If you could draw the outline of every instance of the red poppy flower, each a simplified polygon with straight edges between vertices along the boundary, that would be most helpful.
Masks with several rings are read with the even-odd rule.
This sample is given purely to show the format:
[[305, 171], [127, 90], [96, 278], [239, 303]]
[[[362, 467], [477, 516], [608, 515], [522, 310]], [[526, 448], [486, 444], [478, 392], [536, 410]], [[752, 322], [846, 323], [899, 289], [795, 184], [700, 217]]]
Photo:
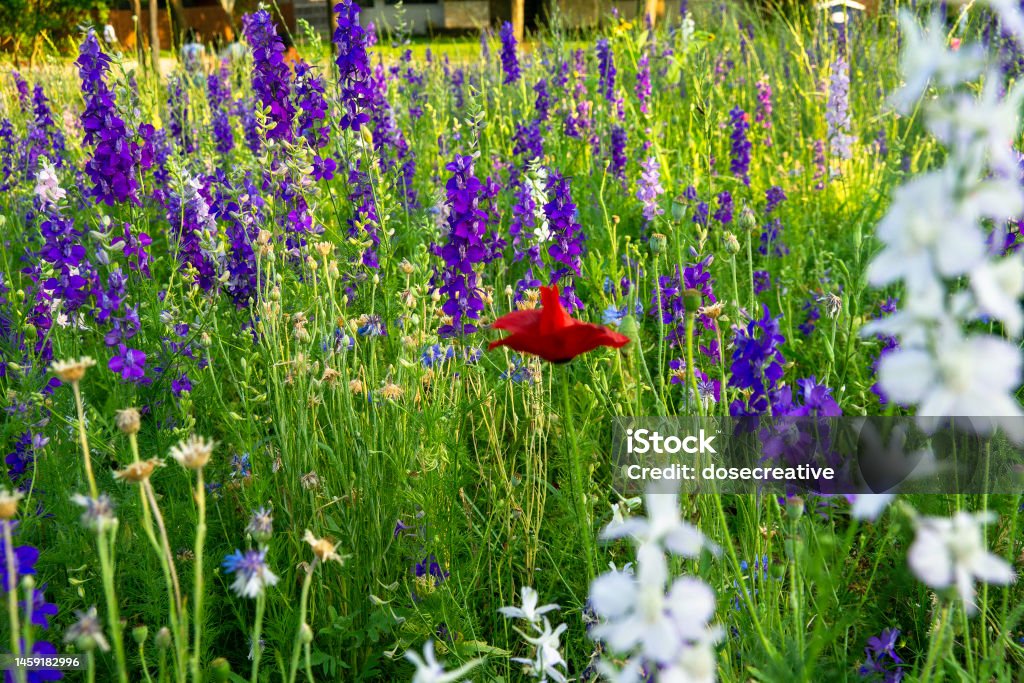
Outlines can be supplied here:
[[601, 346], [619, 348], [627, 344], [630, 339], [605, 327], [583, 322], [573, 318], [564, 310], [559, 299], [558, 285], [550, 287], [540, 287], [542, 308], [538, 310], [523, 310], [511, 312], [494, 321], [492, 328], [510, 331], [509, 335], [490, 343], [488, 351], [501, 346], [506, 346], [522, 353], [532, 354], [552, 363], [568, 362], [577, 356]]

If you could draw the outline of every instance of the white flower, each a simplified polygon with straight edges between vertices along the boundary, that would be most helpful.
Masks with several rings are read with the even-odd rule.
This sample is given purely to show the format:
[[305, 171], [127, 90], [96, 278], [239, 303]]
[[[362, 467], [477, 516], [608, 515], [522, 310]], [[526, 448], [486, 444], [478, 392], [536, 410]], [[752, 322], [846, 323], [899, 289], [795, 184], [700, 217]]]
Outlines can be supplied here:
[[545, 243], [551, 240], [552, 236], [548, 220], [544, 217], [538, 217], [539, 225], [534, 230], [534, 236], [539, 243]]
[[59, 182], [54, 165], [45, 157], [40, 157], [40, 169], [36, 175], [36, 180], [35, 193], [46, 207], [55, 207], [66, 195], [66, 191], [60, 187]]
[[1004, 324], [1008, 333], [1014, 337], [1019, 337], [1024, 327], [1024, 313], [1021, 306], [1020, 300], [1024, 293], [1024, 254], [1016, 253], [1000, 261], [983, 263], [970, 274], [971, 287], [976, 299], [979, 313], [999, 319]]
[[553, 610], [559, 609], [558, 604], [550, 604], [537, 608], [538, 594], [534, 589], [528, 586], [521, 587], [522, 608], [511, 606], [498, 608], [498, 611], [508, 618], [519, 618], [524, 619], [531, 623], [539, 624], [542, 615]]
[[895, 349], [884, 355], [879, 362], [878, 375], [882, 390], [896, 403], [918, 405], [919, 421], [925, 429], [931, 429], [945, 418], [974, 418], [971, 422], [980, 433], [989, 433], [996, 424], [1003, 426], [1010, 438], [1017, 442], [1024, 440], [1021, 420], [992, 418], [1021, 418], [1024, 414], [1014, 396], [1021, 377], [1021, 354], [1016, 344], [988, 335], [961, 336], [957, 331], [946, 331], [930, 351], [918, 348]]
[[903, 33], [903, 53], [901, 57], [901, 65], [905, 81], [903, 87], [891, 96], [892, 102], [896, 109], [905, 114], [909, 114], [932, 80], [940, 87], [948, 87], [973, 78], [980, 74], [984, 58], [982, 51], [978, 46], [963, 46], [957, 51], [949, 50], [946, 40], [946, 29], [937, 14], [932, 15], [927, 29], [919, 25], [911, 13], [902, 11], [900, 17]]
[[940, 286], [939, 276], [948, 278], [964, 275], [984, 260], [986, 252], [985, 235], [979, 226], [982, 218], [1005, 219], [1024, 209], [1024, 203], [1014, 181], [997, 178], [981, 181], [968, 188], [966, 196], [958, 197], [960, 182], [953, 171], [945, 169], [916, 177], [895, 191], [890, 210], [877, 227], [876, 235], [887, 247], [874, 258], [868, 269], [868, 280], [872, 285], [881, 286], [901, 279], [906, 281], [914, 297], [921, 290]]
[[1017, 173], [1016, 150], [1007, 142], [1015, 138], [1019, 124], [1019, 109], [1024, 93], [1024, 84], [1018, 82], [1004, 97], [1002, 79], [997, 73], [989, 72], [979, 97], [966, 91], [949, 98], [940, 98], [929, 103], [927, 122], [929, 128], [937, 138], [948, 146], [950, 154], [957, 157], [956, 163], [968, 169], [972, 175], [980, 174], [986, 162], [1001, 175], [1013, 175]]
[[699, 638], [686, 645], [682, 648], [676, 661], [659, 672], [658, 679], [659, 683], [713, 683], [716, 679], [716, 663], [714, 645], [724, 637], [724, 630], [720, 627], [706, 628]]
[[631, 536], [641, 544], [658, 544], [674, 554], [691, 558], [699, 556], [701, 549], [706, 548], [717, 554], [719, 548], [707, 539], [700, 530], [688, 523], [681, 520], [677, 493], [646, 493], [645, 500], [649, 518], [639, 517], [630, 517], [621, 522], [614, 522], [606, 527], [602, 534], [603, 538], [610, 539]]
[[560, 652], [560, 636], [567, 628], [566, 624], [561, 624], [553, 630], [548, 619], [543, 618], [544, 629], [537, 628], [538, 633], [536, 637], [523, 636], [525, 640], [536, 648], [534, 659], [513, 658], [512, 660], [528, 665], [533, 673], [543, 681], [549, 677], [558, 683], [566, 683], [566, 678], [563, 672], [558, 670], [558, 666], [566, 667], [566, 663]]
[[457, 680], [478, 664], [480, 660], [472, 660], [453, 672], [446, 672], [442, 664], [436, 660], [434, 648], [434, 643], [431, 639], [425, 644], [422, 658], [418, 653], [411, 650], [406, 652], [405, 657], [417, 667], [411, 683], [449, 683]]
[[667, 596], [664, 591], [668, 576], [667, 564], [660, 548], [653, 544], [644, 544], [637, 551], [637, 573], [635, 577], [623, 572], [611, 572], [598, 577], [591, 585], [590, 600], [595, 610], [605, 620], [591, 629], [591, 636], [606, 643], [612, 651], [626, 653], [636, 650], [647, 660], [668, 664], [674, 661], [684, 643], [704, 638], [708, 630], [708, 622], [714, 613], [715, 605], [714, 595], [710, 587], [697, 579], [686, 577], [677, 579], [671, 584]]
[[967, 612], [972, 615], [976, 610], [974, 586], [975, 579], [987, 583], [1006, 585], [1016, 578], [1012, 567], [1006, 560], [988, 551], [985, 545], [982, 527], [996, 518], [992, 512], [976, 513], [959, 512], [952, 518], [925, 517], [918, 520], [916, 538], [909, 551], [908, 562], [911, 570], [926, 585], [939, 589], [955, 586]]
[[889, 504], [895, 498], [895, 494], [885, 493], [863, 493], [854, 495], [850, 511], [853, 518], [859, 520], [867, 520], [874, 521]]

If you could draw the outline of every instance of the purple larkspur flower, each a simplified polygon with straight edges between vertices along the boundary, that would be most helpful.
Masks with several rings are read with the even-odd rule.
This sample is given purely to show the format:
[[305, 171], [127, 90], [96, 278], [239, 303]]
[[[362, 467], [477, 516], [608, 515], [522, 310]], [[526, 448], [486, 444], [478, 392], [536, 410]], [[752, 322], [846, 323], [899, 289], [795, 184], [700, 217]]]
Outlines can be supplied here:
[[268, 114], [268, 122], [270, 126], [266, 133], [266, 138], [290, 141], [292, 137], [292, 122], [295, 114], [290, 95], [289, 79], [290, 75], [289, 68], [284, 59], [285, 46], [279, 36], [271, 15], [267, 10], [261, 9], [253, 13], [243, 15], [243, 31], [252, 51], [253, 62], [252, 73], [252, 90]]
[[[56, 668], [43, 667], [26, 670], [26, 683], [46, 683], [64, 679], [64, 672]], [[56, 657], [58, 653], [57, 648], [50, 642], [43, 640], [32, 642], [31, 656], [40, 657]], [[8, 668], [4, 672], [4, 683], [16, 683], [16, 679], [12, 670]], [[20, 651], [25, 654], [27, 650], [27, 644], [24, 639], [20, 639]]]
[[556, 172], [551, 172], [548, 178], [546, 189], [548, 201], [543, 207], [553, 241], [548, 250], [548, 254], [554, 263], [549, 284], [560, 284], [563, 278], [567, 278], [567, 283], [561, 286], [560, 299], [568, 312], [584, 309], [584, 303], [576, 296], [575, 280], [581, 273], [583, 246], [585, 238], [582, 227], [577, 220], [577, 208], [571, 196], [569, 179]]
[[766, 130], [772, 129], [772, 113], [773, 112], [772, 99], [773, 94], [771, 86], [764, 75], [755, 84], [757, 92], [757, 106], [755, 114], [755, 121], [760, 124]]
[[848, 159], [852, 157], [851, 145], [854, 139], [849, 133], [852, 123], [849, 99], [850, 82], [849, 75], [849, 67], [844, 57], [839, 56], [833, 64], [829, 87], [829, 96], [827, 104], [826, 119], [828, 126], [828, 137], [831, 153], [840, 159]]
[[799, 331], [805, 336], [812, 334], [816, 328], [816, 324], [821, 315], [821, 310], [820, 303], [817, 296], [811, 294], [803, 303], [801, 308], [804, 313], [804, 319], [798, 327]]
[[649, 102], [652, 92], [649, 51], [644, 49], [638, 61], [636, 80], [635, 92], [640, 105], [640, 111], [644, 114], [650, 114], [650, 106]]
[[[90, 29], [80, 47], [77, 63], [86, 105], [81, 117], [84, 144], [93, 146], [93, 152], [84, 169], [94, 186], [89, 190], [90, 196], [109, 205], [126, 202], [140, 205], [138, 173], [140, 166], [145, 166], [147, 152], [129, 133], [124, 120], [118, 115], [114, 93], [104, 81], [112, 60], [101, 50], [94, 30]], [[144, 138], [153, 128], [145, 123], [146, 131], [139, 130]]]
[[543, 158], [543, 141], [539, 119], [534, 119], [517, 124], [514, 140], [513, 154], [518, 155], [523, 155], [526, 160], [539, 159]]
[[118, 354], [112, 357], [107, 363], [110, 370], [121, 375], [124, 381], [137, 383], [145, 378], [145, 365], [147, 357], [145, 353], [140, 350], [128, 348], [125, 344], [118, 344]]
[[750, 185], [749, 171], [751, 160], [750, 154], [751, 146], [747, 134], [749, 127], [749, 115], [739, 107], [735, 107], [729, 112], [730, 116], [731, 131], [730, 135], [731, 143], [731, 154], [730, 171], [746, 185]]
[[766, 190], [765, 195], [766, 199], [765, 214], [771, 214], [781, 203], [787, 199], [787, 196], [782, 188], [776, 185], [774, 185]]
[[189, 113], [189, 91], [184, 87], [182, 78], [173, 76], [168, 79], [167, 86], [167, 129], [180, 152], [187, 155], [196, 151], [198, 147]]
[[884, 629], [879, 635], [870, 637], [865, 648], [865, 663], [857, 670], [861, 677], [885, 683], [901, 683], [904, 673], [902, 667], [903, 661], [896, 652], [897, 643], [901, 632], [897, 629]]
[[610, 138], [609, 161], [609, 170], [614, 176], [624, 180], [627, 160], [626, 150], [627, 134], [625, 128], [617, 125], [612, 127]]
[[351, 190], [349, 197], [350, 204], [354, 207], [353, 215], [348, 221], [348, 235], [354, 239], [369, 239], [369, 244], [361, 253], [359, 263], [366, 268], [375, 269], [380, 267], [376, 249], [380, 245], [379, 222], [376, 201], [369, 175], [362, 169], [359, 162], [351, 168], [348, 179]]
[[207, 78], [207, 98], [211, 113], [211, 126], [216, 151], [221, 154], [229, 154], [234, 146], [234, 136], [229, 117], [229, 106], [231, 101], [230, 80], [230, 73], [226, 64], [222, 64], [219, 70], [211, 72]]
[[717, 197], [718, 207], [714, 213], [713, 218], [724, 226], [732, 222], [733, 218], [733, 200], [730, 191], [722, 191]]
[[614, 60], [614, 53], [610, 44], [607, 38], [601, 38], [597, 40], [596, 47], [598, 62], [598, 66], [599, 82], [598, 89], [607, 101], [613, 102], [615, 98], [615, 89], [617, 72]]
[[328, 105], [326, 97], [326, 90], [323, 78], [314, 68], [304, 61], [300, 60], [294, 66], [295, 78], [294, 84], [295, 102], [298, 113], [295, 122], [296, 128], [295, 132], [296, 136], [304, 138], [313, 150], [319, 150], [327, 146], [329, 141]]
[[41, 587], [32, 589], [32, 593], [31, 604], [23, 600], [20, 604], [24, 613], [31, 611], [31, 623], [39, 628], [46, 629], [50, 628], [50, 618], [54, 617], [59, 613], [59, 609], [56, 604], [50, 603], [46, 600], [45, 591], [48, 585], [44, 584]]
[[228, 277], [224, 284], [225, 290], [238, 308], [246, 307], [251, 300], [255, 300], [258, 290], [258, 272], [256, 255], [257, 243], [264, 204], [259, 191], [250, 178], [246, 177], [243, 182], [243, 191], [236, 200], [228, 201], [224, 207], [224, 215], [228, 220], [226, 230], [228, 246], [224, 267]]
[[664, 214], [664, 210], [658, 203], [658, 198], [665, 192], [660, 183], [660, 168], [656, 157], [652, 155], [646, 158], [641, 164], [642, 171], [638, 184], [637, 197], [643, 204], [643, 214], [645, 221], [650, 222], [660, 215]]
[[[12, 589], [17, 590], [20, 578], [27, 575], [36, 575], [35, 566], [40, 554], [36, 547], [28, 545], [13, 546], [13, 560], [12, 565], [14, 569], [13, 574], [9, 573], [8, 559], [8, 550], [5, 539], [0, 535], [0, 558], [5, 558], [0, 569], [0, 587], [4, 592], [8, 592]], [[18, 524], [9, 520], [0, 521], [0, 525], [10, 525], [12, 540]]]
[[884, 128], [880, 128], [877, 133], [875, 139], [875, 149], [878, 155], [884, 158], [888, 156], [889, 151], [887, 133]]
[[766, 256], [782, 257], [789, 253], [789, 247], [782, 241], [781, 236], [783, 226], [780, 219], [774, 218], [767, 224], [762, 227], [758, 251], [761, 255]]
[[729, 387], [748, 392], [746, 397], [734, 400], [730, 406], [730, 415], [737, 417], [766, 414], [769, 410], [770, 396], [778, 386], [783, 376], [785, 360], [779, 348], [785, 339], [780, 330], [779, 318], [771, 316], [767, 305], [764, 305], [762, 318], [749, 321], [745, 327], [736, 328], [733, 340], [733, 351], [730, 369]]
[[218, 253], [217, 228], [208, 200], [202, 193], [203, 185], [200, 179], [186, 176], [177, 188], [173, 188], [167, 197], [167, 208], [166, 217], [171, 228], [170, 233], [173, 238], [181, 270], [193, 273], [193, 282], [204, 291], [210, 291], [218, 279], [221, 258]]
[[816, 139], [812, 145], [814, 169], [813, 180], [815, 181], [814, 190], [824, 190], [827, 173], [825, 153], [825, 145], [824, 141], [820, 139]]
[[484, 184], [474, 175], [474, 165], [472, 156], [458, 155], [445, 167], [452, 174], [446, 184], [447, 225], [446, 243], [434, 251], [444, 260], [445, 268], [433, 276], [431, 284], [446, 299], [441, 310], [452, 319], [440, 328], [439, 335], [447, 337], [474, 332], [477, 328], [473, 321], [477, 321], [484, 305], [480, 290], [479, 276], [474, 268], [478, 264], [484, 262], [488, 254], [485, 244], [488, 216], [480, 207]]
[[418, 578], [425, 578], [432, 579], [435, 586], [439, 585], [449, 577], [450, 573], [441, 566], [435, 555], [431, 554], [425, 557], [414, 566], [413, 571], [414, 575]]
[[548, 120], [550, 114], [551, 100], [548, 88], [547, 80], [542, 78], [538, 80], [533, 89], [535, 94], [535, 109], [538, 120], [542, 122]]
[[514, 29], [511, 23], [506, 21], [501, 27], [499, 36], [502, 44], [500, 57], [504, 74], [503, 83], [508, 84], [516, 83], [519, 80], [521, 72], [517, 52], [517, 44]]
[[352, 0], [344, 0], [333, 7], [337, 18], [337, 26], [333, 35], [333, 40], [337, 54], [335, 60], [339, 73], [341, 105], [341, 127], [356, 131], [370, 119], [367, 111], [372, 95], [370, 85], [371, 70], [367, 48], [369, 41], [367, 31], [362, 27], [359, 19], [360, 9]]
[[753, 273], [753, 285], [754, 295], [757, 296], [768, 290], [771, 286], [771, 281], [770, 274], [764, 270], [755, 270]]

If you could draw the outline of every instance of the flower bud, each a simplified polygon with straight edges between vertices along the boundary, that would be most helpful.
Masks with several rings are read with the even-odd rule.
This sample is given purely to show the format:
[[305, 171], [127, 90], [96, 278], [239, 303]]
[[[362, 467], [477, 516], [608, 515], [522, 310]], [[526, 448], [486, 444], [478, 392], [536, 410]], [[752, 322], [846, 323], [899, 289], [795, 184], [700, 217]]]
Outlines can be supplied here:
[[165, 626], [158, 631], [155, 637], [155, 642], [157, 647], [162, 650], [166, 650], [171, 644], [171, 634], [169, 629]]
[[802, 497], [798, 496], [794, 496], [787, 499], [786, 508], [787, 515], [791, 521], [797, 521], [802, 516], [805, 507], [805, 503]]
[[744, 206], [739, 215], [738, 220], [738, 225], [743, 229], [749, 232], [753, 231], [756, 227], [757, 221], [754, 213], [749, 206]]
[[133, 628], [131, 634], [133, 639], [137, 644], [141, 645], [145, 643], [148, 637], [148, 627], [144, 625]]
[[727, 232], [724, 237], [724, 245], [725, 251], [729, 254], [735, 254], [739, 252], [740, 246], [738, 239], [733, 233]]
[[210, 662], [210, 668], [211, 680], [217, 683], [225, 683], [231, 679], [231, 666], [227, 659], [219, 657]]
[[363, 141], [368, 145], [373, 145], [373, 137], [372, 133], [367, 126], [361, 126], [360, 131]]
[[300, 629], [300, 638], [303, 644], [308, 644], [312, 642], [314, 635], [311, 628], [307, 623], [303, 623]]
[[698, 290], [690, 288], [683, 291], [683, 299], [684, 307], [687, 313], [695, 313], [700, 306], [701, 302], [701, 292]]
[[650, 251], [655, 254], [663, 253], [667, 245], [667, 237], [661, 233], [654, 233], [650, 236], [649, 243]]
[[671, 205], [671, 215], [675, 221], [683, 221], [685, 217], [687, 208], [684, 198], [680, 196], [672, 200]]

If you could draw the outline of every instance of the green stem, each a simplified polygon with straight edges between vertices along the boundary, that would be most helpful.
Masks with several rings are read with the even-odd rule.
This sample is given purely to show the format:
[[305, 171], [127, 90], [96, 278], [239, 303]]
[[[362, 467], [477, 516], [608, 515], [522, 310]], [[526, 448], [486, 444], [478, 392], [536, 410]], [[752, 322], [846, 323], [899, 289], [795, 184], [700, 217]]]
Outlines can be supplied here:
[[203, 468], [198, 468], [197, 473], [197, 484], [196, 497], [198, 512], [198, 521], [195, 545], [195, 557], [193, 569], [194, 579], [194, 613], [193, 618], [194, 634], [193, 653], [191, 665], [193, 682], [197, 683], [201, 681], [200, 661], [201, 657], [201, 635], [203, 626], [202, 615], [204, 580], [203, 582], [203, 550], [207, 530], [206, 521], [205, 489]]
[[309, 567], [301, 589], [299, 619], [299, 626], [296, 633], [293, 648], [289, 672], [288, 683], [294, 683], [298, 669], [302, 642], [302, 627], [306, 624], [307, 608], [309, 592], [313, 574], [320, 559], [315, 557]]
[[262, 651], [260, 643], [266, 600], [265, 594], [261, 592], [257, 597], [256, 614], [252, 638], [252, 648], [253, 652], [251, 673], [250, 678], [251, 683], [257, 683], [259, 667]]
[[686, 311], [685, 325], [686, 345], [686, 372], [688, 379], [688, 383], [692, 396], [692, 400], [696, 402], [697, 408], [697, 413], [703, 416], [704, 412], [703, 402], [701, 399], [696, 379], [696, 370], [693, 341], [695, 325], [695, 311]]
[[576, 510], [578, 523], [586, 557], [586, 563], [588, 574], [588, 582], [595, 577], [594, 554], [592, 536], [592, 526], [587, 513], [586, 496], [586, 489], [584, 485], [584, 476], [579, 457], [579, 451], [572, 414], [569, 387], [570, 380], [568, 367], [562, 374], [561, 380], [564, 408], [563, 420], [565, 433], [569, 441], [569, 451], [568, 456], [571, 467], [570, 476], [572, 480], [570, 490]]
[[79, 437], [84, 459], [84, 465], [90, 492], [90, 497], [94, 499], [98, 498], [98, 490], [93, 473], [91, 462], [91, 456], [85, 427], [84, 408], [78, 381], [72, 382], [72, 387], [75, 399], [78, 419], [78, 427]]
[[118, 680], [123, 683], [128, 681], [126, 660], [116, 592], [114, 582], [114, 568], [108, 541], [112, 544], [117, 532], [117, 524], [115, 520], [110, 530], [109, 540], [107, 536], [107, 530], [102, 529], [97, 532], [97, 545], [101, 568], [101, 574], [106, 603], [109, 625], [118, 671]]
[[920, 683], [929, 683], [939, 658], [946, 632], [951, 621], [950, 616], [951, 604], [947, 602], [939, 615], [938, 620], [933, 626], [933, 636], [929, 648], [925, 664], [919, 679]]

